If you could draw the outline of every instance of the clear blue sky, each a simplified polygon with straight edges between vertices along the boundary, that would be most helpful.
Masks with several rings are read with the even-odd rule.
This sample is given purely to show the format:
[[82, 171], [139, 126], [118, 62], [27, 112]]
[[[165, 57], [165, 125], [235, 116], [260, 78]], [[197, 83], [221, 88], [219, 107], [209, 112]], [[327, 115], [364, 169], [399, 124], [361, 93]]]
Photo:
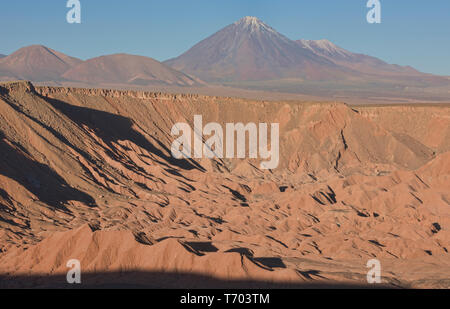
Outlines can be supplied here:
[[396, 64], [411, 65], [420, 70], [437, 74], [450, 75], [450, 0], [382, 0], [382, 24], [368, 24], [366, 20], [366, 0], [142, 0], [82, 0], [82, 25], [68, 24], [66, 20], [66, 0], [45, 0], [39, 1], [15, 0], [3, 2], [0, 7], [0, 28], [2, 32], [0, 43], [0, 53], [9, 54], [21, 47], [33, 44], [41, 44], [70, 55], [84, 59], [102, 55], [122, 52], [152, 57], [161, 61], [179, 55], [196, 43], [231, 23], [247, 15], [258, 17], [291, 39], [327, 39], [349, 50], [368, 54]]

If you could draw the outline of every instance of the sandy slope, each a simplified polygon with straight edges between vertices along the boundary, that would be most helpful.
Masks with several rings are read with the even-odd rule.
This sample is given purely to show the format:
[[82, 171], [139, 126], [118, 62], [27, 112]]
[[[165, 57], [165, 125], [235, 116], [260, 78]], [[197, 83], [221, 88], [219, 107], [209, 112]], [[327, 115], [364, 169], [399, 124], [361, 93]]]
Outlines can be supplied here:
[[[36, 87], [26, 82], [3, 84], [0, 89], [0, 270], [3, 286], [39, 286], [39, 281], [23, 281], [17, 276], [34, 276], [65, 273], [67, 259], [79, 258], [85, 273], [121, 272], [129, 271], [195, 274], [223, 280], [243, 280], [300, 284], [323, 282], [365, 284], [367, 260], [376, 257], [382, 262], [383, 282], [393, 286], [431, 287], [450, 287], [450, 280], [450, 193], [448, 188], [450, 171], [450, 108], [429, 106], [353, 107], [337, 103], [268, 102], [190, 95], [171, 95], [126, 91]], [[280, 122], [280, 167], [272, 171], [259, 170], [255, 160], [173, 160], [169, 153], [172, 125], [179, 121], [192, 122], [194, 114], [202, 114], [205, 122]], [[160, 286], [196, 287], [206, 283], [201, 280], [181, 280], [181, 276], [165, 277]], [[99, 276], [92, 279], [92, 285], [123, 281], [122, 277]], [[132, 277], [125, 279], [127, 284], [135, 283]]]

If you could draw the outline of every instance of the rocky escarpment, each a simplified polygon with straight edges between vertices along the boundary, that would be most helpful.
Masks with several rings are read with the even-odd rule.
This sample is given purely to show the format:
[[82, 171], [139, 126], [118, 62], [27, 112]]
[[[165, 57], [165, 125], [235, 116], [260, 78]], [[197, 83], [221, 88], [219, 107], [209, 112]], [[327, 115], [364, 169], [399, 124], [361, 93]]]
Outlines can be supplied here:
[[[1, 273], [12, 277], [29, 269], [28, 276], [38, 273], [53, 273], [64, 270], [63, 259], [79, 252], [92, 272], [129, 268], [153, 271], [178, 269], [178, 259], [160, 259], [163, 255], [180, 254], [191, 262], [182, 266], [183, 272], [195, 271], [207, 276], [244, 279], [261, 280], [364, 282], [367, 260], [374, 257], [380, 259], [387, 270], [385, 281], [391, 285], [446, 286], [449, 272], [448, 257], [450, 235], [448, 147], [449, 108], [433, 106], [352, 107], [339, 103], [304, 102], [269, 102], [215, 97], [108, 90], [38, 87], [26, 82], [0, 84], [0, 247]], [[170, 152], [172, 126], [179, 121], [193, 125], [194, 115], [202, 115], [205, 122], [280, 123], [280, 165], [274, 170], [261, 170], [257, 159], [174, 159]], [[204, 261], [229, 265], [230, 272], [218, 273], [203, 265]], [[122, 248], [122, 237], [139, 258], [127, 260]], [[99, 251], [78, 251], [91, 245], [103, 248]], [[147, 264], [146, 256], [162, 262], [158, 266]], [[63, 258], [45, 260], [50, 250]], [[237, 262], [245, 256], [245, 268]], [[72, 238], [76, 245], [67, 248]]]

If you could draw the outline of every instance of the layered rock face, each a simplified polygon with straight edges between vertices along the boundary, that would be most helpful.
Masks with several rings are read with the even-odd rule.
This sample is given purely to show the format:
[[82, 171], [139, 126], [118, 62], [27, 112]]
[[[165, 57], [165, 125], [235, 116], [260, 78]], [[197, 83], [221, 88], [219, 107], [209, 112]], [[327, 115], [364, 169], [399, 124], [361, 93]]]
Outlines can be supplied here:
[[[313, 284], [366, 284], [367, 261], [375, 258], [381, 261], [383, 283], [391, 286], [426, 287], [449, 287], [450, 211], [450, 110], [448, 106], [349, 106], [343, 103], [254, 101], [230, 98], [93, 89], [35, 87], [27, 82], [0, 84], [0, 276], [4, 287], [64, 286], [67, 260], [80, 259], [86, 284], [97, 286], [201, 287], [206, 286], [307, 286]], [[271, 170], [259, 169], [259, 159], [173, 159], [170, 150], [173, 139], [171, 128], [178, 122], [193, 124], [194, 115], [202, 115], [204, 122], [229, 123], [280, 123], [280, 160], [278, 168]]]

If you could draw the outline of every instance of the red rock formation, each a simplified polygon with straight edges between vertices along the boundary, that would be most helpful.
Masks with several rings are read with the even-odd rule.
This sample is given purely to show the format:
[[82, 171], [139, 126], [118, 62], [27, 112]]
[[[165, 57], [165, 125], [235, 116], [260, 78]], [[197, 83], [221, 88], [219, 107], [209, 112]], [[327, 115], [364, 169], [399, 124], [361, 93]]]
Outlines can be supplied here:
[[[373, 257], [381, 260], [385, 284], [418, 287], [448, 287], [450, 238], [449, 147], [450, 109], [445, 106], [352, 107], [338, 103], [270, 102], [214, 97], [107, 90], [38, 87], [26, 82], [0, 84], [0, 276], [8, 276], [5, 282], [22, 286], [14, 277], [59, 274], [66, 272], [66, 260], [76, 258], [82, 262], [83, 271], [94, 275], [89, 279], [91, 284], [107, 284], [108, 280], [95, 277], [96, 273], [119, 273], [124, 270], [194, 274], [223, 280], [301, 283], [317, 282], [365, 284], [366, 262]], [[201, 114], [206, 122], [280, 122], [280, 162], [279, 169], [271, 171], [258, 170], [257, 160], [175, 160], [170, 156], [171, 128], [178, 121], [191, 123], [194, 114]], [[166, 287], [200, 286], [172, 277], [164, 277]], [[148, 281], [134, 282], [128, 278], [126, 284], [148, 284]]]

